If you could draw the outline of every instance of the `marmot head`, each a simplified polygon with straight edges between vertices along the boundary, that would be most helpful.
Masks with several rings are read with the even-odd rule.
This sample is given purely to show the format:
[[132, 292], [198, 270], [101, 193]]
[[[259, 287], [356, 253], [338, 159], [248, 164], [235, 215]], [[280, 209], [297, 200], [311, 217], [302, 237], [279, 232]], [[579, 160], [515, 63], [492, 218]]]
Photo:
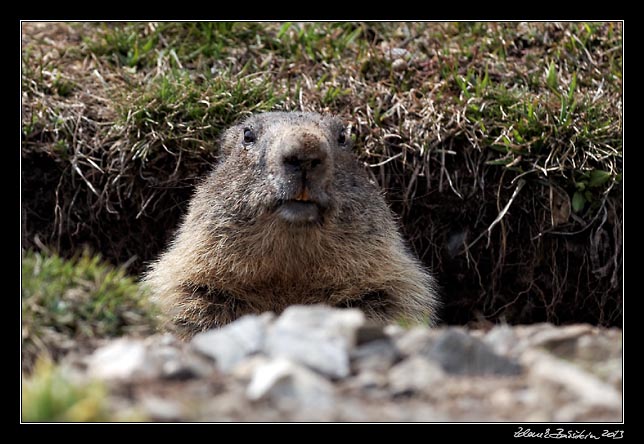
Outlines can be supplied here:
[[310, 113], [269, 112], [255, 115], [225, 131], [221, 139], [221, 151], [224, 157], [220, 170], [225, 170], [228, 181], [235, 181], [237, 186], [235, 207], [247, 217], [255, 218], [261, 215], [275, 218], [284, 223], [297, 226], [313, 226], [323, 224], [335, 210], [334, 198], [336, 167], [346, 165], [346, 156], [350, 156], [350, 139], [342, 122], [334, 117]]

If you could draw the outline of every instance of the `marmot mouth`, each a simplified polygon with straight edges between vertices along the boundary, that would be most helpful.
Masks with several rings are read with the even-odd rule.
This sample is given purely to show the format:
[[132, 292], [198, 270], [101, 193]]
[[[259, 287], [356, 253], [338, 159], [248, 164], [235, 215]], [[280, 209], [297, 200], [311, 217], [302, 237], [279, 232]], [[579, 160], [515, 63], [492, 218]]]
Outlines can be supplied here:
[[285, 200], [277, 208], [276, 213], [280, 218], [287, 222], [295, 224], [305, 224], [318, 223], [321, 221], [322, 209], [319, 204], [311, 200]]

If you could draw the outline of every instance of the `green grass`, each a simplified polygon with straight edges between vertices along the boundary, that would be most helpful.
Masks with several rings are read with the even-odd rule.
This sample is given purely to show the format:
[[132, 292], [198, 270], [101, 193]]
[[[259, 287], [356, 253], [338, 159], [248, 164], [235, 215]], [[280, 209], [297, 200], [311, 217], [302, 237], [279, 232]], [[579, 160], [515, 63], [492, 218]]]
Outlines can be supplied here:
[[124, 100], [117, 108], [120, 114], [120, 123], [138, 135], [144, 133], [148, 137], [138, 137], [132, 134], [132, 138], [138, 138], [132, 148], [136, 158], [146, 159], [151, 148], [162, 149], [162, 145], [174, 147], [180, 145], [182, 150], [198, 149], [204, 146], [209, 146], [223, 128], [227, 127], [245, 113], [266, 111], [271, 109], [280, 101], [280, 97], [274, 93], [272, 84], [265, 79], [251, 75], [236, 78], [226, 72], [209, 82], [197, 82], [184, 72], [173, 69], [167, 76], [157, 77], [147, 85], [144, 91], [139, 91], [128, 100]]
[[145, 334], [154, 331], [156, 324], [154, 307], [147, 303], [145, 295], [134, 278], [127, 276], [123, 268], [115, 268], [101, 261], [100, 257], [84, 253], [71, 260], [64, 260], [60, 256], [24, 251], [22, 265], [22, 316], [23, 358], [27, 367], [41, 354], [52, 357], [65, 348], [66, 341], [73, 340], [82, 344], [97, 338], [113, 337], [125, 334]]
[[74, 384], [57, 368], [51, 362], [43, 359], [38, 362], [31, 377], [23, 379], [22, 388], [22, 421], [27, 422], [80, 422], [105, 421], [108, 417], [106, 406], [106, 389], [101, 383]]
[[145, 421], [144, 416], [136, 412], [115, 411], [109, 407], [107, 386], [99, 381], [76, 381], [60, 367], [55, 366], [50, 360], [42, 359], [36, 363], [33, 373], [28, 377], [23, 377], [22, 386], [22, 422], [103, 422], [126, 421]]
[[153, 69], [160, 58], [171, 57], [175, 66], [187, 67], [206, 73], [212, 65], [212, 61], [242, 56], [244, 66], [249, 61], [249, 68], [257, 69], [262, 61], [253, 60], [252, 55], [270, 50], [280, 57], [316, 63], [338, 60], [350, 46], [363, 41], [364, 25], [352, 23], [306, 23], [204, 22], [180, 23], [163, 22], [159, 23], [102, 23], [93, 28], [93, 32], [83, 38], [87, 53], [102, 57], [118, 66], [140, 69]]

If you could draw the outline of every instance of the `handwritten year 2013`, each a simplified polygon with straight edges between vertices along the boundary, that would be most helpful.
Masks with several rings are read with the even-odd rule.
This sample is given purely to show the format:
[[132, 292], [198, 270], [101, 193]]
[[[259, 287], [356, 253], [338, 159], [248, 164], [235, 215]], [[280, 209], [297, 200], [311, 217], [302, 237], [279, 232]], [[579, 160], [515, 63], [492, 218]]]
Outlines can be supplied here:
[[566, 430], [562, 428], [558, 428], [553, 431], [549, 428], [544, 431], [538, 432], [527, 428], [519, 427], [517, 431], [513, 434], [515, 438], [529, 438], [562, 439], [598, 439], [602, 438], [623, 439], [623, 430], [603, 430], [599, 436], [592, 432], [584, 430]]

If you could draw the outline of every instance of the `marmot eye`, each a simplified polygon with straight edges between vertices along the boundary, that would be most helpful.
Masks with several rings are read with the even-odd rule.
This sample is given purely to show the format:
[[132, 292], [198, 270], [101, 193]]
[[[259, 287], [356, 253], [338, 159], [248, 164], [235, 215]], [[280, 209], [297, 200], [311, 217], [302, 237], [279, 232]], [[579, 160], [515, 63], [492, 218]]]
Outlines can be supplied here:
[[243, 135], [243, 140], [244, 144], [250, 144], [254, 142], [255, 142], [256, 138], [255, 133], [250, 129], [245, 127]]
[[344, 129], [342, 129], [338, 137], [338, 143], [342, 145], [344, 145], [346, 142], [346, 130]]

